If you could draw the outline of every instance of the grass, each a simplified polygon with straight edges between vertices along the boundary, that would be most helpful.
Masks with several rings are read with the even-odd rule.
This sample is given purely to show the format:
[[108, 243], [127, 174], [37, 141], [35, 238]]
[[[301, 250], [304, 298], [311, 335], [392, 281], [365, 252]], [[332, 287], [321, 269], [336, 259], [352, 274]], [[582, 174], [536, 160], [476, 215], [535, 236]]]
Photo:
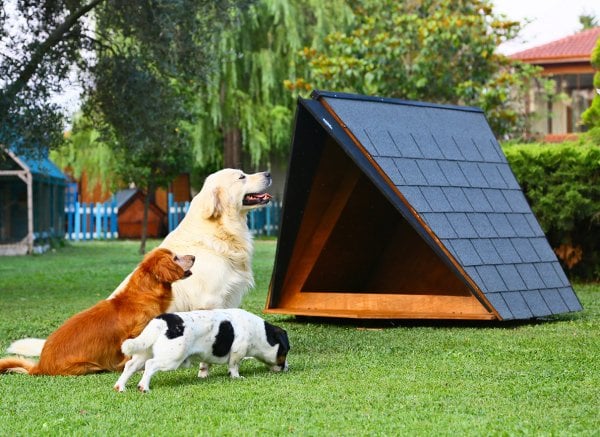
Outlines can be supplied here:
[[[0, 375], [0, 435], [238, 435], [472, 435], [600, 435], [600, 284], [574, 286], [586, 311], [538, 322], [505, 324], [421, 322], [353, 323], [275, 316], [266, 318], [288, 330], [292, 347], [289, 357], [290, 373], [274, 375], [252, 359], [241, 364], [242, 380], [229, 380], [224, 366], [215, 366], [208, 380], [197, 380], [195, 368], [155, 374], [151, 393], [142, 395], [134, 389], [140, 375], [131, 378], [127, 392], [120, 394], [111, 391], [117, 374], [105, 374], [80, 377], [31, 377], [23, 375]], [[46, 336], [69, 316], [107, 296], [139, 260], [138, 242], [100, 242], [71, 245], [41, 256], [0, 258], [0, 350], [5, 350], [10, 341], [28, 336]], [[244, 300], [244, 308], [259, 314], [264, 306], [275, 250], [275, 241], [258, 241], [254, 264], [257, 287]]]

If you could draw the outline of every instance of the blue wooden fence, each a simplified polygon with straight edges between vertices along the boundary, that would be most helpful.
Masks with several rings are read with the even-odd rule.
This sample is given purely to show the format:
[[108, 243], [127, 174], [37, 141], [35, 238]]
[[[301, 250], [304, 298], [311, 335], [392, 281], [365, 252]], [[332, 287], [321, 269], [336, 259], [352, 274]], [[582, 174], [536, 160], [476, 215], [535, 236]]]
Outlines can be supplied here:
[[[248, 214], [248, 225], [251, 231], [254, 235], [267, 236], [274, 236], [278, 235], [281, 215], [281, 202], [272, 200], [269, 204], [264, 207], [251, 210]], [[189, 202], [174, 202], [172, 193], [168, 193], [168, 226], [169, 232], [176, 228], [189, 208]]]
[[77, 201], [65, 204], [66, 224], [66, 239], [77, 241], [81, 240], [104, 239], [113, 239], [118, 238], [118, 225], [117, 220], [118, 210], [116, 200], [114, 197], [112, 200], [104, 203], [81, 203]]
[[[116, 199], [104, 203], [81, 203], [73, 200], [65, 205], [66, 239], [75, 241], [105, 239], [118, 239], [118, 210]], [[248, 215], [248, 226], [253, 234], [259, 236], [278, 236], [281, 211], [281, 202], [271, 201], [268, 205], [262, 208], [251, 210]], [[178, 225], [188, 211], [190, 202], [174, 202], [172, 193], [168, 193], [168, 224], [170, 233]]]

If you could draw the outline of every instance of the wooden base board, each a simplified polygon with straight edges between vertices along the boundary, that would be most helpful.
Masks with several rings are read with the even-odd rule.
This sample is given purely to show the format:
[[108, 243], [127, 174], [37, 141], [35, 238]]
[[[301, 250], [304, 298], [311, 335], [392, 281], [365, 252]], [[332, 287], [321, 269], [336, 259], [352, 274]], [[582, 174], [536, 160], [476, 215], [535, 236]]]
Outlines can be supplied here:
[[430, 319], [453, 320], [499, 320], [496, 316], [488, 311], [474, 298], [449, 296], [409, 295], [368, 295], [366, 303], [363, 295], [346, 297], [344, 304], [340, 301], [332, 302], [334, 295], [339, 293], [313, 293], [321, 295], [312, 300], [313, 304], [305, 302], [287, 305], [281, 305], [276, 308], [265, 308], [264, 312], [270, 314], [286, 314], [300, 316], [329, 317], [359, 319]]
[[319, 292], [300, 292], [287, 295], [276, 308], [265, 308], [264, 313], [333, 317], [373, 319], [457, 319], [482, 320], [497, 320], [496, 316], [485, 308], [474, 296], [450, 296], [423, 294], [393, 294], [361, 293]]

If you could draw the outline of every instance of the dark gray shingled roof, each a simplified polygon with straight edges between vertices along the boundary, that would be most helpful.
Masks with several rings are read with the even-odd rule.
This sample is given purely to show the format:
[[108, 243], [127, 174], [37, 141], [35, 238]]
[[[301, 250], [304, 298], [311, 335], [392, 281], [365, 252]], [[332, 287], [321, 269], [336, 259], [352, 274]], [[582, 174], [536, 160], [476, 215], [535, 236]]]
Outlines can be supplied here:
[[[581, 305], [523, 194], [513, 173], [481, 110], [474, 108], [444, 106], [327, 92], [316, 92], [312, 98], [323, 101], [332, 109], [342, 125], [350, 131], [410, 205], [462, 267], [504, 320], [530, 318], [581, 310]], [[341, 144], [363, 170], [373, 167], [363, 154], [348, 150], [357, 146], [342, 140]], [[414, 227], [420, 226], [398, 196], [394, 197], [387, 192], [387, 197]], [[331, 127], [334, 121], [323, 118], [335, 137], [337, 126]], [[374, 180], [380, 187], [382, 182]]]

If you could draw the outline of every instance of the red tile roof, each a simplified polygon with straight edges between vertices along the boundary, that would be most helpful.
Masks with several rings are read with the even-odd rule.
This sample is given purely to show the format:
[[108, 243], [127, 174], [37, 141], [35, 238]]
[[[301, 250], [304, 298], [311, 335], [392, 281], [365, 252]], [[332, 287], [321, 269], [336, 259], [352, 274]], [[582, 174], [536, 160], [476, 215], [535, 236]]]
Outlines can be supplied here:
[[600, 27], [595, 27], [570, 36], [566, 37], [535, 47], [515, 53], [509, 56], [511, 58], [529, 62], [542, 61], [558, 62], [565, 61], [589, 61], [591, 53], [600, 37]]

